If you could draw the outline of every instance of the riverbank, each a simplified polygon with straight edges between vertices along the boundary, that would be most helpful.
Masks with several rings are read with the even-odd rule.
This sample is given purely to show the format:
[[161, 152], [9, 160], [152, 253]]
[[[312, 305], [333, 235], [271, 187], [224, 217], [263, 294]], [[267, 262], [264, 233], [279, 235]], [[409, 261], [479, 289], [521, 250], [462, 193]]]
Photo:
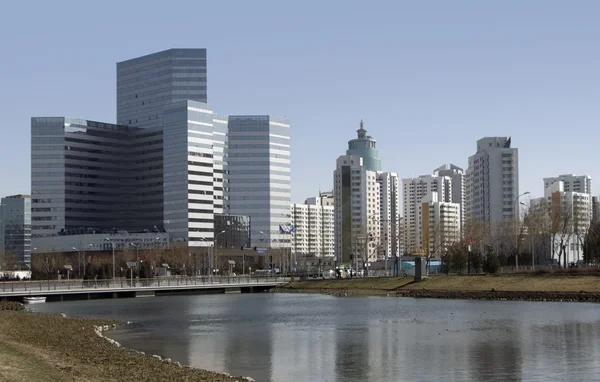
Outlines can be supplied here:
[[454, 299], [549, 301], [565, 301], [600, 302], [600, 276], [571, 276], [539, 275], [530, 275], [470, 276], [437, 276], [414, 282], [412, 277], [400, 278], [366, 278], [331, 280], [314, 280], [293, 282], [272, 291], [290, 293], [318, 293], [341, 296], [375, 295], [397, 297], [439, 298]]
[[131, 350], [119, 347], [98, 336], [96, 327], [117, 324], [110, 321], [73, 318], [65, 318], [60, 315], [55, 315], [17, 311], [11, 306], [11, 310], [0, 310], [0, 380], [13, 381], [177, 381], [230, 382], [245, 380], [225, 375], [171, 363]]

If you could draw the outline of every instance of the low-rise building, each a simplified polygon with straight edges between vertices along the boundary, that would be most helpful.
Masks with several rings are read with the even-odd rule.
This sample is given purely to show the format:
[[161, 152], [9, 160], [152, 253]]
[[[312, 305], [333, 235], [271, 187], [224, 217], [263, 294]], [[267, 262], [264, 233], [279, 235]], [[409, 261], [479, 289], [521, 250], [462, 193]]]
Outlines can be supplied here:
[[0, 254], [8, 267], [15, 268], [29, 268], [31, 261], [31, 195], [14, 195], [5, 197], [0, 200]]

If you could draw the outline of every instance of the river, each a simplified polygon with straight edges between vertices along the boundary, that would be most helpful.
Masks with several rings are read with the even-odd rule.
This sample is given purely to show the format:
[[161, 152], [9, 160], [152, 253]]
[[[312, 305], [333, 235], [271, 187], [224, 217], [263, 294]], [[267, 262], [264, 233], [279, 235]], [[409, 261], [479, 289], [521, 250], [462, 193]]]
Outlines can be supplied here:
[[116, 319], [133, 322], [108, 334], [125, 346], [165, 357], [200, 368], [252, 377], [259, 381], [415, 381], [450, 380], [463, 381], [500, 380], [504, 381], [597, 380], [600, 374], [600, 304], [572, 303], [443, 300], [382, 297], [336, 297], [312, 294], [222, 294], [218, 295], [184, 296], [63, 302], [32, 305], [33, 310], [43, 312], [62, 312], [74, 316]]

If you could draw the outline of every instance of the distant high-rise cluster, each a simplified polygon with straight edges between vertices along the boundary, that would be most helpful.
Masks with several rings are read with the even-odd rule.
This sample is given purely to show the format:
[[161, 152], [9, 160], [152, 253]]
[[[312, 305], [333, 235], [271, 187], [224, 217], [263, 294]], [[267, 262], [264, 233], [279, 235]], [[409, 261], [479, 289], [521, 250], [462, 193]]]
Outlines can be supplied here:
[[[251, 245], [265, 247], [291, 247], [290, 238], [279, 238], [280, 226], [290, 225], [290, 123], [287, 119], [265, 115], [229, 116], [215, 113], [207, 101], [207, 62], [205, 49], [172, 49], [117, 63], [117, 125], [67, 117], [34, 117], [31, 121], [32, 143], [32, 226], [33, 244], [40, 252], [84, 245], [78, 235], [110, 232], [114, 234], [149, 233], [167, 233], [170, 240], [185, 242], [191, 247], [213, 246], [220, 232], [215, 232], [215, 217], [222, 215], [237, 216], [235, 222], [244, 222], [251, 235]], [[126, 247], [129, 240], [125, 237], [114, 241], [118, 247]], [[247, 243], [240, 235], [239, 243]]]

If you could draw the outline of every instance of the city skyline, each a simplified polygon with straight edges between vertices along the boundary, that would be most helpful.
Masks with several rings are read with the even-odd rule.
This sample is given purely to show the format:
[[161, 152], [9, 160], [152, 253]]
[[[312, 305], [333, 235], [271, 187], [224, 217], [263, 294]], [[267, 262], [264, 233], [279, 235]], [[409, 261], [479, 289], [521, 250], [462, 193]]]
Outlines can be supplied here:
[[[12, 181], [0, 184], [0, 196], [29, 192], [29, 116], [34, 115], [63, 115], [115, 123], [115, 63], [175, 46], [206, 48], [210, 64], [210, 104], [234, 114], [262, 111], [294, 120], [292, 155], [315, 154], [292, 163], [292, 202], [299, 202], [321, 190], [331, 189], [330, 165], [352, 135], [361, 117], [379, 141], [379, 158], [402, 178], [416, 177], [443, 163], [452, 163], [466, 169], [473, 142], [485, 136], [511, 136], [520, 153], [520, 189], [536, 197], [543, 195], [540, 179], [565, 173], [587, 174], [594, 178], [599, 177], [600, 160], [593, 157], [594, 127], [600, 123], [594, 104], [600, 79], [594, 70], [600, 54], [589, 47], [589, 37], [600, 10], [597, 4], [580, 5], [577, 9], [556, 3], [543, 2], [544, 14], [539, 14], [540, 1], [526, 4], [438, 5], [434, 17], [425, 5], [390, 5], [390, 10], [359, 9], [351, 4], [341, 10], [327, 3], [318, 16], [291, 5], [287, 7], [294, 16], [277, 22], [278, 34], [272, 34], [272, 26], [249, 25], [249, 15], [263, 13], [274, 15], [276, 10], [263, 5], [239, 5], [228, 28], [211, 39], [197, 39], [221, 25], [209, 18], [199, 26], [186, 17], [172, 24], [160, 23], [169, 31], [150, 27], [175, 10], [144, 10], [144, 20], [130, 27], [126, 9], [116, 13], [113, 5], [90, 10], [100, 18], [111, 19], [111, 24], [99, 22], [92, 30], [76, 18], [68, 25], [50, 25], [53, 16], [72, 13], [66, 5], [39, 4], [28, 29], [9, 20], [0, 27], [6, 37], [18, 32], [22, 38], [5, 43], [5, 53], [13, 59], [0, 63], [0, 70], [8, 74], [0, 100], [7, 110], [2, 130], [4, 138], [0, 158], [0, 172]], [[62, 60], [74, 51], [90, 60]], [[580, 133], [577, 138], [563, 139], [572, 128]], [[21, 12], [23, 5], [11, 4], [6, 11]], [[209, 5], [206, 11], [220, 13], [222, 5]], [[309, 16], [314, 25], [308, 31], [303, 20]], [[111, 43], [127, 33], [127, 43]], [[354, 42], [338, 44], [340, 35]], [[45, 60], [31, 59], [42, 51]], [[564, 21], [558, 29], [555, 20]], [[190, 11], [199, 6], [189, 3]]]

